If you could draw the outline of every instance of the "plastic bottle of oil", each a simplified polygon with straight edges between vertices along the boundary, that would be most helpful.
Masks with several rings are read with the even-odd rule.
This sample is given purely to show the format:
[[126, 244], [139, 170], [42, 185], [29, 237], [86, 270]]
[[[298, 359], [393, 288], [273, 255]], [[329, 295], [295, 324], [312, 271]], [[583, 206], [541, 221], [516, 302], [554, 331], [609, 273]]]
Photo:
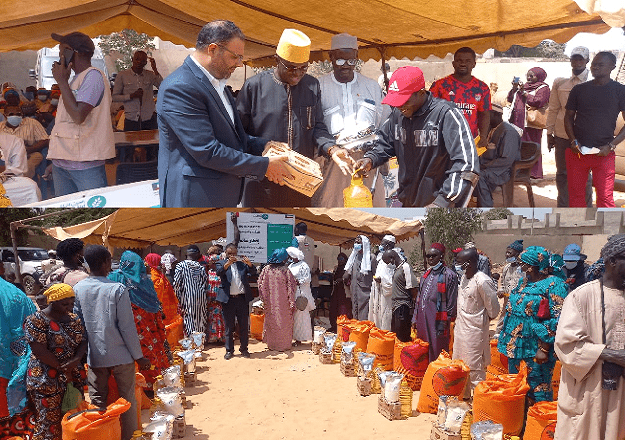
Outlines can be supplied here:
[[164, 410], [164, 406], [160, 398], [156, 397], [152, 400], [152, 404], [149, 409], [150, 415], [153, 415], [156, 411], [160, 411]]
[[350, 186], [344, 189], [343, 193], [344, 203], [344, 207], [350, 208], [365, 207], [373, 207], [372, 198], [372, 194], [368, 188], [363, 183], [363, 178], [355, 173], [351, 176], [351, 182]]

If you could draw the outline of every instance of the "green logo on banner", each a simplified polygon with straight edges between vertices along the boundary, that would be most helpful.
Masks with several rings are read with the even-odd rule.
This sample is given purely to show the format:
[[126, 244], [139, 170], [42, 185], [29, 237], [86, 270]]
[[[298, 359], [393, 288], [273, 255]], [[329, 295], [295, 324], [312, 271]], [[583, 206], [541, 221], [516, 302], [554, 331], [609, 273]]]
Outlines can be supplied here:
[[261, 218], [262, 217], [265, 221], [266, 220], [269, 218], [268, 214], [262, 214]]
[[87, 202], [87, 206], [91, 208], [100, 208], [105, 206], [106, 204], [106, 199], [104, 196], [98, 195], [90, 198]]

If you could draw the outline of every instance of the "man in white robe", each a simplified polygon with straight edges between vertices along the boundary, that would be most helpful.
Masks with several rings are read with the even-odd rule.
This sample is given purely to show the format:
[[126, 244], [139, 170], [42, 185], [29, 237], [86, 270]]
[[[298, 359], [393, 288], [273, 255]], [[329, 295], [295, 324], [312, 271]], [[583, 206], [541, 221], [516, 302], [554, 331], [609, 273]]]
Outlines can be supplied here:
[[465, 397], [469, 398], [473, 390], [478, 383], [486, 379], [486, 367], [490, 362], [489, 322], [497, 317], [500, 309], [497, 293], [497, 289], [492, 279], [477, 268], [478, 260], [478, 252], [474, 247], [460, 252], [457, 257], [457, 261], [464, 271], [458, 290], [457, 309], [457, 315], [455, 325], [453, 351], [453, 359], [461, 359], [470, 367], [470, 381], [465, 389]]
[[24, 142], [20, 137], [5, 133], [0, 133], [0, 157], [4, 162], [5, 169], [0, 174], [0, 182], [6, 191], [6, 195], [11, 201], [12, 206], [17, 207], [37, 202], [41, 200], [41, 193], [36, 183], [30, 178], [24, 176], [28, 169], [27, 156]]
[[392, 286], [394, 270], [390, 269], [386, 263], [382, 260], [383, 253], [394, 248], [397, 239], [392, 235], [385, 235], [379, 246], [379, 251], [376, 257], [377, 264], [371, 288], [371, 295], [369, 301], [369, 315], [368, 320], [374, 322], [379, 329], [387, 330], [391, 330], [392, 312]]
[[[390, 115], [390, 107], [381, 105], [382, 92], [377, 82], [354, 71], [358, 63], [358, 43], [356, 37], [346, 34], [338, 34], [332, 38], [330, 54], [333, 71], [319, 78], [321, 90], [321, 102], [325, 125], [333, 136], [355, 132], [356, 126], [365, 128], [369, 126], [377, 129], [384, 117]], [[365, 151], [332, 146], [331, 157], [338, 156], [344, 160], [345, 166], [340, 166], [336, 160], [325, 160], [322, 171], [324, 181], [313, 197], [312, 204], [318, 207], [343, 207], [343, 190], [350, 185], [351, 164], [363, 157]], [[363, 180], [366, 187], [373, 188], [373, 207], [386, 207], [383, 179], [376, 171]]]
[[[562, 364], [555, 439], [562, 440], [625, 440], [625, 379], [623, 372], [625, 365], [625, 234], [620, 234], [609, 238], [601, 253], [605, 263], [605, 273], [602, 280], [594, 280], [579, 287], [569, 294], [564, 302], [555, 338], [555, 351]], [[603, 389], [602, 369], [607, 369], [606, 363], [612, 363], [611, 370], [617, 370], [611, 376], [614, 389]], [[602, 328], [605, 322], [605, 336]]]
[[313, 335], [313, 330], [310, 312], [315, 309], [315, 303], [310, 288], [311, 274], [310, 269], [304, 259], [304, 255], [302, 251], [294, 247], [289, 247], [285, 249], [294, 262], [289, 265], [289, 269], [297, 281], [298, 287], [295, 295], [296, 305], [300, 296], [306, 298], [306, 307], [301, 311], [298, 307], [295, 311], [294, 316], [293, 338], [296, 342], [296, 345], [303, 341], [312, 341]]

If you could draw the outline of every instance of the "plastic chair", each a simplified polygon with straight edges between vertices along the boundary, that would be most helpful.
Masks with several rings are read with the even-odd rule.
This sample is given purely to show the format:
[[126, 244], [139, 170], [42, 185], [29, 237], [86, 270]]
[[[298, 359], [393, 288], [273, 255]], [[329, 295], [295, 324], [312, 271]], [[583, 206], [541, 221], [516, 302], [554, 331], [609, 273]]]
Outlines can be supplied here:
[[135, 162], [121, 163], [117, 166], [116, 173], [116, 185], [124, 184], [156, 179], [158, 178], [158, 160], [146, 162]]
[[514, 185], [519, 184], [525, 185], [527, 192], [530, 207], [535, 207], [534, 197], [530, 177], [531, 169], [538, 160], [541, 151], [539, 143], [529, 141], [523, 141], [521, 145], [521, 159], [513, 164], [511, 170], [511, 176], [514, 176], [509, 181], [502, 185], [503, 203], [505, 207], [513, 207]]

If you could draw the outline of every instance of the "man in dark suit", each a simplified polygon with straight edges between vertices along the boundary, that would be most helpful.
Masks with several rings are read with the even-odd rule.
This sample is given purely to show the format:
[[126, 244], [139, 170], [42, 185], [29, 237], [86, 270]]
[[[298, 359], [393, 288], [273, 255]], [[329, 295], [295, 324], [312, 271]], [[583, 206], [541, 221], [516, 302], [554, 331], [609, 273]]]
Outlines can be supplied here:
[[224, 357], [227, 361], [234, 356], [234, 340], [233, 335], [235, 327], [235, 317], [239, 324], [240, 350], [243, 357], [249, 358], [248, 344], [249, 338], [248, 332], [249, 326], [249, 302], [254, 298], [249, 283], [248, 277], [257, 274], [256, 268], [248, 258], [244, 256], [240, 261], [237, 256], [238, 251], [236, 244], [230, 243], [225, 248], [226, 259], [216, 262], [216, 273], [220, 276], [222, 288], [218, 293], [216, 300], [222, 303], [225, 325], [225, 343], [226, 353]]
[[207, 23], [199, 33], [195, 52], [186, 58], [183, 65], [166, 78], [160, 87], [157, 104], [159, 135], [159, 148], [158, 169], [161, 207], [231, 207], [239, 204], [245, 179], [262, 180], [265, 176], [274, 183], [283, 184], [285, 178], [293, 178], [284, 163], [287, 157], [275, 158], [260, 157], [267, 141], [247, 135], [244, 130], [231, 93], [225, 87], [227, 80], [238, 66], [242, 66], [245, 36], [233, 22], [220, 20]]

